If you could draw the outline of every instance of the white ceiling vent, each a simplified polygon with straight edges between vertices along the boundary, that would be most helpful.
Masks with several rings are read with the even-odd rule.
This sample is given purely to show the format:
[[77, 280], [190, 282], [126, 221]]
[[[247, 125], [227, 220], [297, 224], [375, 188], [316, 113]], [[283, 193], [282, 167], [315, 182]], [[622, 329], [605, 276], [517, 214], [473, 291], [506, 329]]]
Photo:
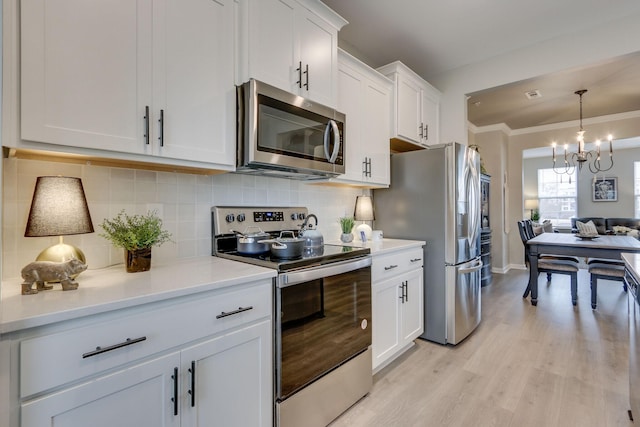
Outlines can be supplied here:
[[531, 90], [533, 91], [529, 91], [525, 92], [526, 97], [530, 100], [540, 98], [542, 96], [539, 90]]

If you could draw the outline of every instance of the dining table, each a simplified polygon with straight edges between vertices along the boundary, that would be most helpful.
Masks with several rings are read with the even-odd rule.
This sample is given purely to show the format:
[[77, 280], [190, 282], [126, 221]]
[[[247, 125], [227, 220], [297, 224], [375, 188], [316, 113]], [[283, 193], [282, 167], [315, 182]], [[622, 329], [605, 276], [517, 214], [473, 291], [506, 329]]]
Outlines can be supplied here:
[[531, 304], [535, 306], [538, 300], [538, 260], [540, 254], [561, 255], [578, 257], [622, 260], [621, 253], [640, 253], [640, 240], [626, 235], [600, 235], [588, 238], [583, 238], [573, 233], [542, 233], [527, 241], [529, 249], [529, 262], [530, 270], [528, 287], [530, 291]]

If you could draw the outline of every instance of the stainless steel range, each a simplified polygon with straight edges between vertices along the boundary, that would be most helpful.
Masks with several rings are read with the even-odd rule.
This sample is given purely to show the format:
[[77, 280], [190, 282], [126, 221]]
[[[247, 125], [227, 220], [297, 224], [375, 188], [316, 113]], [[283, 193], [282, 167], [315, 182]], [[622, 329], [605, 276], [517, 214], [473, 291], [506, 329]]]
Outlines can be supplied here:
[[292, 231], [297, 234], [308, 215], [308, 209], [303, 207], [212, 207], [212, 253], [216, 256], [276, 269], [279, 275], [274, 279], [274, 362], [274, 421], [277, 426], [325, 426], [369, 391], [372, 385], [371, 354], [371, 259], [369, 249], [336, 245], [325, 245], [304, 250], [299, 258], [281, 259], [268, 253], [242, 253], [238, 251], [238, 234], [250, 230], [257, 235], [278, 236], [281, 231]]

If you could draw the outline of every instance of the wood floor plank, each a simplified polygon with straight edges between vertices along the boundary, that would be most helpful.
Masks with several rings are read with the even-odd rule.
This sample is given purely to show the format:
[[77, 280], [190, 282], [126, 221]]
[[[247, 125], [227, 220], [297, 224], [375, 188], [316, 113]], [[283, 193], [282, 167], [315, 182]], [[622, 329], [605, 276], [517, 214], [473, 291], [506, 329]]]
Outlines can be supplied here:
[[554, 276], [549, 284], [544, 277], [540, 278], [538, 307], [533, 307], [522, 295], [528, 276], [526, 271], [512, 271], [504, 275], [494, 274], [494, 284], [482, 289], [482, 324], [473, 334], [457, 346], [445, 346], [418, 339], [414, 347], [375, 375], [372, 391], [332, 423], [331, 427], [485, 426], [489, 427], [532, 426], [630, 427], [634, 425], [628, 419], [628, 351], [627, 298], [619, 282], [599, 281], [597, 310], [591, 310], [589, 276], [584, 270], [579, 273], [578, 306], [571, 305], [568, 276]]

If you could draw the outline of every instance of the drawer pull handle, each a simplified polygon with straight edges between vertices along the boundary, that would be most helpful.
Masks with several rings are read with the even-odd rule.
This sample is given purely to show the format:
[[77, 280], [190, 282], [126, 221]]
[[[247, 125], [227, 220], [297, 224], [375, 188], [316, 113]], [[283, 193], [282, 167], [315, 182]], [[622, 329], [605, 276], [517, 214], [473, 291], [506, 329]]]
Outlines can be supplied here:
[[240, 307], [236, 310], [229, 312], [224, 312], [224, 311], [220, 314], [216, 316], [216, 320], [225, 317], [230, 316], [253, 309], [253, 305], [248, 307]]
[[113, 345], [106, 347], [102, 347], [98, 346], [95, 350], [83, 354], [81, 358], [87, 358], [91, 357], [107, 352], [124, 347], [141, 342], [147, 339], [146, 335], [138, 338], [132, 339], [128, 338], [123, 342]]
[[412, 263], [420, 261], [422, 261], [422, 258], [415, 258], [410, 260]]
[[393, 269], [398, 267], [398, 265], [391, 265], [389, 266], [385, 266], [384, 269], [386, 271]]

